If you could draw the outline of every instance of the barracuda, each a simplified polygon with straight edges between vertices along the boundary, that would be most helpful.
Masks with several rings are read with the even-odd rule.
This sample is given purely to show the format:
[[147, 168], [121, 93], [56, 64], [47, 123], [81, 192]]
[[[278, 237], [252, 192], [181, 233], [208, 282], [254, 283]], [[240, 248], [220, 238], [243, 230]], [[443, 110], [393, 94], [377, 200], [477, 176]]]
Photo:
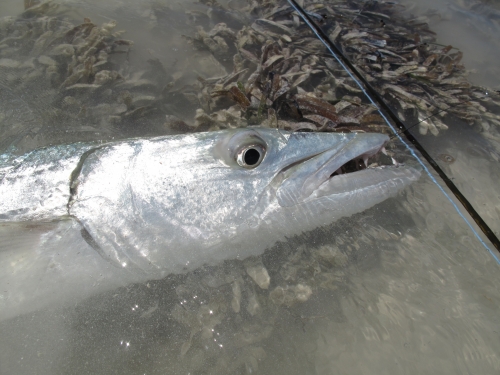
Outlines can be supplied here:
[[400, 166], [366, 168], [367, 160], [379, 152], [388, 140], [386, 135], [362, 133], [288, 133], [270, 129], [249, 128], [236, 130], [132, 140], [102, 145], [76, 144], [35, 150], [0, 170], [0, 285], [0, 317], [4, 318], [66, 301], [74, 303], [93, 294], [132, 283], [162, 278], [171, 273], [182, 273], [206, 264], [215, 264], [226, 259], [242, 259], [262, 253], [276, 242], [364, 210], [392, 196], [419, 177], [420, 172], [410, 167]]

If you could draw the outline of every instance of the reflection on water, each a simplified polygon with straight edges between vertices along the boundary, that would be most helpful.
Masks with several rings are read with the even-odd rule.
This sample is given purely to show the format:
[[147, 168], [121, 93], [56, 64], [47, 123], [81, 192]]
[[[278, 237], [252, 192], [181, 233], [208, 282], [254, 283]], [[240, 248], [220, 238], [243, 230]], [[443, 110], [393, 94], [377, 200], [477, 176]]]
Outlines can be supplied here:
[[445, 45], [450, 44], [464, 52], [463, 62], [470, 71], [470, 79], [473, 83], [496, 89], [500, 88], [498, 64], [491, 63], [500, 59], [500, 47], [498, 43], [500, 34], [500, 11], [497, 2], [493, 1], [466, 0], [442, 1], [425, 1], [411, 2], [406, 0], [401, 3], [408, 5], [409, 12], [421, 17], [421, 22], [428, 22], [432, 30], [437, 33], [438, 41]]
[[[186, 274], [118, 289], [68, 307], [47, 309], [0, 322], [0, 373], [12, 374], [100, 373], [204, 374], [241, 373], [325, 374], [422, 373], [469, 373], [492, 374], [500, 371], [498, 306], [500, 302], [498, 266], [435, 185], [425, 176], [399, 196], [352, 217], [277, 244], [260, 257], [241, 262], [232, 261]], [[195, 53], [186, 41], [194, 37], [198, 23], [210, 30], [221, 18], [237, 29], [246, 22], [246, 16], [224, 14], [221, 10], [196, 3], [187, 11], [175, 2], [112, 2], [106, 5], [88, 1], [66, 8], [67, 18], [60, 22], [76, 26], [86, 17], [100, 25], [115, 18], [125, 34], [107, 36], [108, 45], [125, 38], [135, 41], [132, 49], [123, 44], [109, 52], [111, 69], [126, 78], [117, 92], [82, 94], [64, 109], [64, 96], [57, 102], [57, 93], [43, 89], [47, 76], [38, 77], [21, 97], [7, 68], [0, 70], [1, 96], [3, 149], [14, 145], [22, 152], [45, 144], [84, 140], [105, 140], [183, 131], [165, 124], [165, 111], [181, 121], [191, 122], [198, 106], [196, 90], [180, 91], [198, 77], [222, 77], [231, 71], [208, 51]], [[445, 142], [434, 139], [428, 147], [448, 172], [457, 177], [480, 179], [481, 187], [494, 183], [496, 174], [482, 160], [498, 160], [488, 146], [454, 131]], [[4, 237], [0, 243], [0, 253], [36, 240], [38, 233], [32, 229], [29, 234]], [[468, 196], [486, 195], [489, 202], [498, 202], [498, 197], [465, 184], [460, 186]], [[488, 205], [491, 220], [498, 221], [499, 207]], [[396, 145], [393, 149], [399, 160], [408, 159]], [[34, 71], [46, 72], [48, 68], [34, 61]], [[161, 104], [147, 107], [160, 96]], [[143, 113], [145, 107], [162, 110]], [[62, 133], [60, 122], [68, 125]]]
[[[500, 152], [500, 140], [495, 136], [489, 133], [499, 128], [494, 119], [494, 125], [484, 118], [474, 124], [464, 118], [460, 119], [449, 117], [449, 129], [445, 136], [437, 139], [421, 136], [415, 127], [412, 133], [437, 162], [496, 235], [500, 235], [500, 201], [495, 186], [500, 174], [498, 163]], [[437, 42], [458, 48], [463, 54], [463, 63], [470, 72], [468, 78], [471, 83], [487, 86], [478, 91], [478, 97], [491, 95], [491, 100], [498, 101], [498, 94], [488, 88], [498, 88], [498, 70], [497, 63], [500, 49], [496, 46], [500, 32], [500, 15], [497, 2], [466, 1], [461, 0], [452, 3], [444, 1], [422, 2], [410, 4], [407, 13], [412, 15], [422, 22], [427, 22], [433, 31], [437, 32]], [[496, 118], [499, 114], [498, 109], [485, 104], [487, 117]], [[443, 153], [448, 153], [458, 161], [452, 163], [445, 162], [439, 155]], [[476, 105], [471, 102], [467, 102], [468, 108]], [[478, 130], [487, 140], [478, 135]], [[468, 125], [473, 125], [474, 130]]]
[[496, 182], [500, 177], [500, 169], [497, 164], [500, 159], [499, 149], [490, 141], [484, 139], [467, 125], [457, 121], [454, 127], [450, 128], [444, 139], [425, 139], [421, 141], [429, 153], [456, 185], [480, 214], [483, 219], [487, 222], [493, 232], [498, 236], [500, 235], [500, 196], [496, 188]]
[[[12, 111], [6, 100], [1, 100], [6, 109], [0, 118], [3, 135], [0, 146], [4, 149], [15, 145], [18, 153], [49, 144], [64, 143], [75, 141], [120, 139], [132, 136], [151, 136], [173, 132], [171, 123], [183, 124], [182, 120], [192, 119], [199, 104], [198, 94], [202, 87], [196, 78], [219, 77], [227, 74], [226, 68], [207, 51], [199, 51], [194, 58], [193, 48], [186, 40], [186, 35], [193, 33], [195, 26], [212, 25], [216, 17], [194, 17], [193, 14], [208, 13], [208, 6], [194, 3], [189, 9], [170, 2], [149, 4], [114, 2], [103, 4], [99, 2], [46, 2], [27, 10], [21, 18], [6, 17], [2, 19], [2, 33], [4, 40], [2, 51], [0, 83], [2, 99], [19, 101], [18, 110]], [[23, 123], [28, 113], [36, 119], [36, 127], [12, 126], [11, 123]], [[134, 30], [132, 43], [123, 28]], [[172, 116], [165, 119], [165, 112]]]

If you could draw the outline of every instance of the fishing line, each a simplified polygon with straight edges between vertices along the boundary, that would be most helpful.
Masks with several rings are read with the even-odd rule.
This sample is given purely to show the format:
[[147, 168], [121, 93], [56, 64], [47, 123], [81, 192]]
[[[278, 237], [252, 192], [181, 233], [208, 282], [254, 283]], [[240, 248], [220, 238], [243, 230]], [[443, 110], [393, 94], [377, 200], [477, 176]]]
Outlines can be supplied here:
[[[386, 117], [381, 108], [386, 112], [398, 127], [402, 130], [409, 142], [411, 142], [443, 180], [447, 186], [464, 207], [494, 246], [500, 253], [500, 241], [468, 201], [439, 166], [407, 129], [405, 125], [385, 102], [378, 92], [372, 87], [353, 65], [329, 39], [322, 30], [321, 28], [316, 25], [299, 5], [293, 0], [287, 0], [290, 4], [337, 61], [376, 108], [381, 116], [397, 137], [419, 163], [432, 181], [447, 198], [481, 243], [489, 252], [500, 266], [500, 260], [497, 256], [484, 241], [464, 215], [453, 200], [430, 172], [426, 165], [418, 156], [415, 152], [403, 139]], [[372, 97], [376, 99], [379, 105], [372, 99]]]

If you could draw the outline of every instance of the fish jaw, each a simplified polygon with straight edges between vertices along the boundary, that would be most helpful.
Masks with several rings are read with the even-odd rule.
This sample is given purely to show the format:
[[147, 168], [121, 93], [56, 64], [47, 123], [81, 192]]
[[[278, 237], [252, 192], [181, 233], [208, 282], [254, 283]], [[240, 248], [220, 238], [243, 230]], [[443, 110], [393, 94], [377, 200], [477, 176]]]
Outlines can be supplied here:
[[276, 192], [276, 197], [280, 206], [289, 207], [319, 197], [357, 191], [383, 184], [390, 186], [393, 179], [409, 179], [408, 182], [414, 181], [420, 175], [415, 169], [388, 167], [359, 171], [347, 174], [341, 174], [333, 176], [345, 164], [356, 159], [366, 165], [368, 159], [378, 153], [389, 139], [386, 135], [370, 133], [359, 133], [350, 138], [346, 138], [335, 143], [331, 148], [297, 164], [283, 172], [282, 182]]
[[366, 200], [369, 196], [383, 195], [382, 192], [393, 192], [393, 195], [406, 186], [419, 179], [421, 172], [413, 167], [401, 166], [384, 167], [370, 168], [360, 171], [348, 174], [339, 175], [332, 178], [319, 186], [306, 201], [316, 199], [323, 197], [331, 197], [343, 194], [363, 194]]

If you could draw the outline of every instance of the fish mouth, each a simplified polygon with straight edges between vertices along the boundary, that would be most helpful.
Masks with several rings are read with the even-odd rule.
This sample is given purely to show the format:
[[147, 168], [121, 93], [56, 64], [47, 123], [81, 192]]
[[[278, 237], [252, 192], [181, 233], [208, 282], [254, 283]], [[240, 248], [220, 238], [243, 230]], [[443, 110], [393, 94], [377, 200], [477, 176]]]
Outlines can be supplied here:
[[348, 193], [378, 186], [380, 188], [393, 186], [395, 181], [404, 183], [414, 181], [419, 177], [420, 173], [412, 168], [399, 165], [390, 157], [385, 155], [385, 144], [389, 141], [389, 137], [381, 134], [367, 133], [360, 133], [353, 139], [342, 142], [329, 149], [317, 154], [311, 155], [281, 170], [282, 182], [276, 192], [278, 203], [283, 207], [292, 206], [313, 199], [328, 195]]

